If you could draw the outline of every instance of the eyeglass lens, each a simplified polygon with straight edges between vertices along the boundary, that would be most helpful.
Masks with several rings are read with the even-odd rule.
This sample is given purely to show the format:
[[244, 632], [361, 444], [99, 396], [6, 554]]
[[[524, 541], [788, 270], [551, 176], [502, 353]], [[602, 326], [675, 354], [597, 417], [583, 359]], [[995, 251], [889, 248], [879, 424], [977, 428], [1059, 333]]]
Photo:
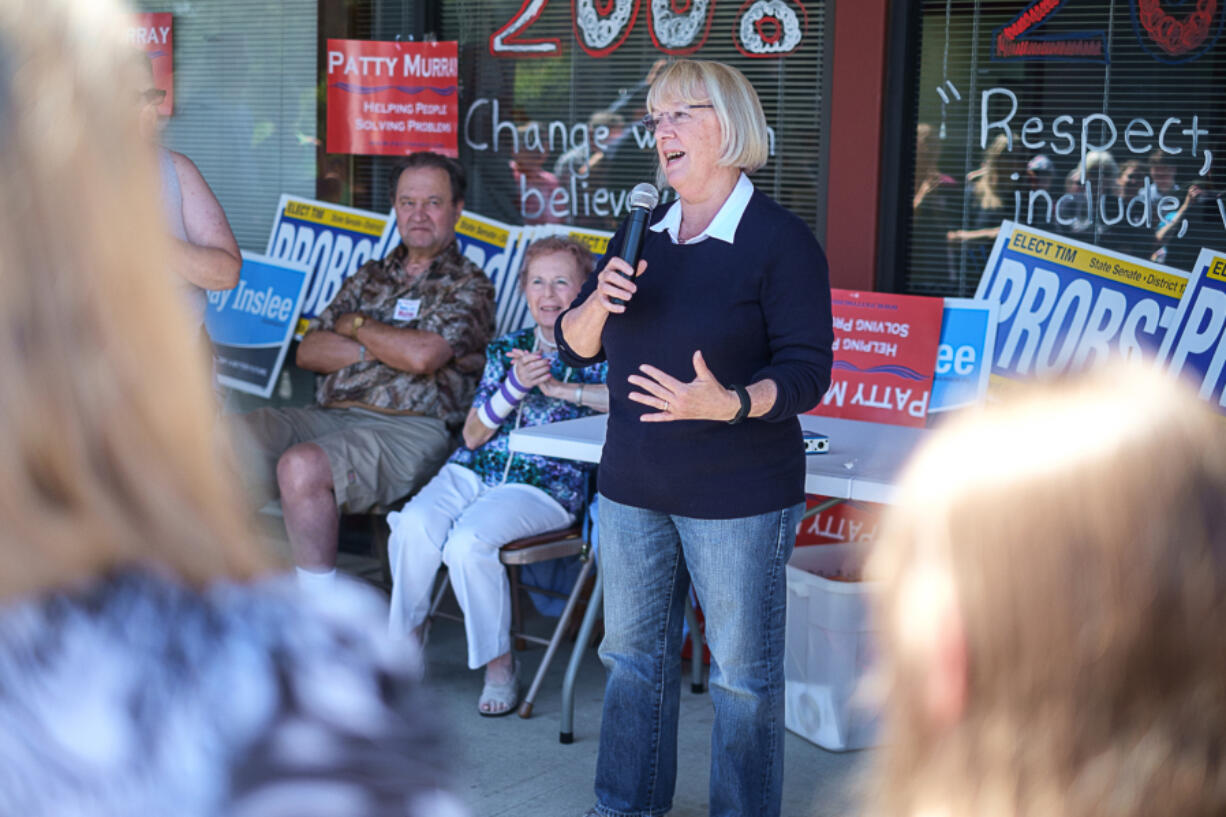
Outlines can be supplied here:
[[695, 104], [674, 112], [662, 112], [658, 114], [646, 114], [640, 122], [649, 133], [655, 133], [656, 129], [666, 120], [675, 127], [687, 121], [689, 111], [696, 109], [710, 109], [715, 106], [709, 104]]

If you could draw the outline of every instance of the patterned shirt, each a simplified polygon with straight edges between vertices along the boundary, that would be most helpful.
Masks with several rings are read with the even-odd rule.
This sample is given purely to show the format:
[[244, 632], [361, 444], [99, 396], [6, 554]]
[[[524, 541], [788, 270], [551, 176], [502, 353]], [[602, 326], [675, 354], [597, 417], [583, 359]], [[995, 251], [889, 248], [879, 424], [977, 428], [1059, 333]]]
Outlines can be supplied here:
[[172, 815], [176, 817], [253, 817], [258, 814], [303, 817], [463, 817], [457, 800], [440, 789], [447, 748], [418, 682], [420, 663], [413, 650], [375, 635], [386, 630], [386, 604], [369, 589], [344, 580], [329, 594], [302, 595], [291, 576], [252, 584], [218, 583], [201, 592], [146, 572], [128, 570], [83, 587], [0, 604], [0, 814], [26, 817]]
[[353, 401], [379, 409], [413, 412], [442, 419], [454, 428], [463, 424], [475, 383], [475, 371], [461, 366], [460, 359], [482, 350], [494, 333], [494, 286], [480, 268], [461, 255], [454, 241], [432, 260], [428, 269], [407, 284], [402, 266], [407, 249], [401, 244], [381, 261], [370, 260], [346, 281], [328, 307], [309, 323], [308, 332], [317, 329], [332, 330], [340, 316], [354, 311], [391, 326], [429, 331], [442, 336], [451, 347], [454, 356], [432, 375], [411, 374], [370, 358], [319, 378], [316, 400], [323, 406]]
[[[486, 486], [497, 486], [505, 482], [531, 485], [544, 491], [572, 513], [579, 512], [584, 496], [584, 483], [591, 468], [576, 462], [520, 453], [509, 454], [508, 444], [510, 431], [518, 427], [528, 427], [597, 414], [593, 409], [567, 401], [547, 397], [535, 387], [520, 405], [499, 428], [491, 439], [474, 451], [461, 446], [448, 460], [476, 472]], [[473, 401], [473, 406], [480, 406], [499, 388], [512, 364], [506, 355], [511, 349], [534, 350], [536, 330], [531, 327], [500, 337], [487, 347], [485, 369]], [[560, 382], [604, 384], [607, 376], [607, 364], [599, 363], [576, 371], [562, 363], [554, 353], [551, 362], [551, 375]], [[509, 455], [511, 459], [510, 471], [506, 468]]]

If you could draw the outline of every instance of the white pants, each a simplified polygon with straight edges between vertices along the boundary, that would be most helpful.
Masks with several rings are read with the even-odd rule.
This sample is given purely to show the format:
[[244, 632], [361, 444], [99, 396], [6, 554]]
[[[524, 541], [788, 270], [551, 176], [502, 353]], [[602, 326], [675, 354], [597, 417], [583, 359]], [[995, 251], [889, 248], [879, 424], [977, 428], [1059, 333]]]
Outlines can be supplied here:
[[405, 637], [427, 618], [435, 576], [441, 563], [447, 565], [452, 587], [464, 615], [469, 667], [475, 669], [510, 651], [510, 588], [506, 570], [499, 559], [499, 548], [516, 539], [570, 526], [574, 516], [541, 489], [519, 483], [487, 488], [473, 471], [459, 465], [447, 464], [401, 511], [389, 513], [389, 559], [393, 583], [390, 604], [389, 626], [392, 637]]

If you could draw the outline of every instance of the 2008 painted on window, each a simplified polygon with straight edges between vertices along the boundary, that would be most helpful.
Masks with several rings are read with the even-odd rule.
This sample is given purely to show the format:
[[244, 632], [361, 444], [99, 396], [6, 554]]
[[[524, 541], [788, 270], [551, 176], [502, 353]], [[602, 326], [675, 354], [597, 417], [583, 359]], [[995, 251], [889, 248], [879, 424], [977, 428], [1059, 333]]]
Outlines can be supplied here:
[[[738, 50], [749, 58], [778, 58], [794, 53], [801, 46], [807, 32], [808, 16], [802, 0], [745, 0], [730, 33]], [[692, 54], [704, 45], [710, 33], [717, 0], [647, 0], [647, 27], [655, 47], [665, 53], [678, 56]], [[618, 49], [633, 29], [644, 0], [570, 0], [575, 38], [582, 49], [594, 58], [606, 57]], [[556, 57], [562, 55], [562, 42], [556, 38], [529, 38], [525, 32], [543, 13], [550, 0], [524, 0], [519, 10], [489, 38], [489, 53], [499, 57]]]

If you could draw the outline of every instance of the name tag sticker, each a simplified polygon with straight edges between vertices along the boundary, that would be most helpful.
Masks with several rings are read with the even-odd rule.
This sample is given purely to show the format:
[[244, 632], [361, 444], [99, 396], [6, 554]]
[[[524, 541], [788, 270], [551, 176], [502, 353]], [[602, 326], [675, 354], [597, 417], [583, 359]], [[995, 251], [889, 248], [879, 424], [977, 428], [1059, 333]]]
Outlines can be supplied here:
[[405, 321], [412, 320], [418, 317], [420, 311], [421, 299], [405, 298], [400, 298], [397, 302], [394, 314], [394, 319], [398, 321]]

